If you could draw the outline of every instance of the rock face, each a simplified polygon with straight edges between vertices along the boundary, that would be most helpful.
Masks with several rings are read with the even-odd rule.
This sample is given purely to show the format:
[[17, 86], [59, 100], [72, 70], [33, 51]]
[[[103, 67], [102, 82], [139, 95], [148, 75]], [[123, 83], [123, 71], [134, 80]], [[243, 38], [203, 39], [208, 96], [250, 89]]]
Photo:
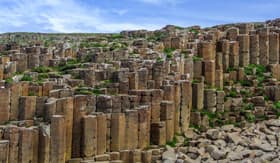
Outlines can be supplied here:
[[0, 34], [0, 161], [14, 163], [24, 162], [61, 163], [109, 162], [116, 163], [197, 162], [279, 162], [280, 126], [279, 122], [280, 110], [280, 61], [279, 20], [259, 24], [247, 23], [231, 24], [202, 29], [198, 26], [183, 28], [170, 25], [155, 31], [138, 30], [134, 31], [124, 31], [118, 34], [60, 34], [16, 33]]
[[[223, 162], [247, 162], [245, 161], [257, 162], [261, 160], [264, 162], [278, 162], [280, 158], [279, 156], [280, 152], [280, 147], [278, 143], [279, 139], [279, 133], [280, 129], [279, 124], [279, 119], [277, 120], [272, 120], [256, 123], [258, 124], [252, 124], [248, 127], [240, 128], [229, 126], [224, 126], [220, 128], [210, 129], [208, 131], [196, 136], [188, 141], [192, 144], [197, 144], [194, 146], [191, 145], [187, 147], [178, 147], [178, 149], [181, 153], [177, 155], [177, 160], [181, 160], [180, 155], [186, 155], [185, 159], [189, 162], [210, 162], [214, 161]], [[217, 137], [217, 133], [219, 133], [219, 137]], [[196, 155], [194, 158], [194, 154]]]

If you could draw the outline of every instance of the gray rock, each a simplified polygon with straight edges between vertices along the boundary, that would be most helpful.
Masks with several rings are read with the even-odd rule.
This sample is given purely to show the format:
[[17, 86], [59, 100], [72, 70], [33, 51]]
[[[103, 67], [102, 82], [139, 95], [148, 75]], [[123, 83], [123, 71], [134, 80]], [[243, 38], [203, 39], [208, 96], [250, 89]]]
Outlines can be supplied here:
[[243, 158], [243, 154], [239, 152], [231, 152], [228, 154], [228, 158], [232, 161], [242, 160]]
[[222, 126], [222, 130], [226, 132], [228, 132], [234, 129], [234, 125], [230, 124], [228, 125], [226, 125]]
[[277, 154], [269, 153], [265, 153], [264, 156], [263, 154], [261, 158], [264, 160], [271, 161], [278, 157]]
[[222, 132], [217, 129], [209, 129], [206, 133], [207, 138], [214, 140], [216, 140], [222, 137]]
[[242, 140], [242, 139], [239, 134], [240, 133], [228, 133], [227, 135], [227, 139], [231, 142], [232, 142], [236, 145], [238, 145]]
[[270, 120], [266, 122], [266, 125], [269, 126], [280, 127], [280, 119], [276, 119], [278, 120]]
[[227, 152], [215, 149], [215, 150], [210, 153], [211, 157], [216, 160], [225, 159], [227, 155]]
[[265, 152], [270, 152], [274, 151], [274, 147], [273, 147], [269, 144], [251, 144], [250, 147], [252, 149], [259, 149]]

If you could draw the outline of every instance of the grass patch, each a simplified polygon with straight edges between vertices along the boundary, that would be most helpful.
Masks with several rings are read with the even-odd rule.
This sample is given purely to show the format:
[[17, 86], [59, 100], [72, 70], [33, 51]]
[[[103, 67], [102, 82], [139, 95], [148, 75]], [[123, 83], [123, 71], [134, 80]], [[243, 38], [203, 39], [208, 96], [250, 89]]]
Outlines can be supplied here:
[[47, 67], [43, 66], [38, 66], [40, 67], [36, 67], [32, 69], [33, 72], [42, 73], [47, 73], [51, 71], [51, 69]]
[[202, 58], [197, 56], [193, 56], [193, 61], [202, 61]]
[[9, 84], [13, 83], [13, 79], [10, 77], [11, 78], [7, 78], [6, 77], [5, 82]]
[[165, 144], [171, 146], [172, 147], [176, 147], [177, 142], [177, 138], [175, 137], [174, 136], [172, 141], [169, 141]]
[[246, 120], [251, 123], [255, 122], [256, 120], [256, 118], [254, 114], [250, 112], [247, 112], [245, 115]]
[[27, 74], [24, 74], [21, 80], [22, 81], [32, 81], [33, 80], [31, 76]]

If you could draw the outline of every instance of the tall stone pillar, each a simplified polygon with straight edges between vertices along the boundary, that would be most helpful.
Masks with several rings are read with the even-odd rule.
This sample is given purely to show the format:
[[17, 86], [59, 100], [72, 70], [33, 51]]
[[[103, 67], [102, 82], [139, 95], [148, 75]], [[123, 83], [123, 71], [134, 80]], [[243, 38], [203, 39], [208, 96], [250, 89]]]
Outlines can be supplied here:
[[202, 110], [204, 107], [203, 103], [204, 99], [203, 97], [204, 93], [204, 82], [202, 81], [200, 82], [196, 82], [192, 83], [192, 107], [193, 109]]
[[250, 58], [249, 57], [250, 54], [249, 53], [250, 42], [249, 42], [250, 40], [249, 35], [245, 34], [241, 34], [238, 36], [239, 46], [239, 64], [241, 67], [245, 67], [249, 65], [250, 62], [249, 61]]
[[278, 64], [279, 62], [279, 34], [274, 32], [271, 32], [269, 35], [269, 64]]
[[131, 149], [136, 149], [138, 145], [138, 111], [136, 110], [127, 110], [125, 113], [126, 122], [125, 137], [125, 148], [128, 149], [133, 150]]
[[19, 103], [19, 119], [22, 120], [33, 120], [34, 116], [35, 116], [36, 102], [36, 96], [22, 96], [21, 98], [20, 96]]
[[40, 125], [39, 132], [39, 149], [38, 153], [39, 153], [38, 159], [39, 161], [37, 162], [42, 163], [49, 163], [50, 161], [50, 125], [42, 125], [41, 127]]
[[231, 43], [230, 41], [230, 45], [229, 60], [229, 66], [233, 68], [238, 68], [239, 66], [239, 43], [236, 41], [232, 41]]
[[8, 163], [9, 159], [9, 141], [7, 140], [1, 140], [0, 143], [0, 162], [7, 163]]
[[88, 158], [86, 157], [92, 157], [96, 155], [97, 149], [97, 117], [93, 115], [87, 115], [89, 116], [84, 116], [83, 118], [82, 129], [83, 127], [82, 136], [82, 140], [81, 144], [82, 150], [82, 157]]
[[86, 114], [88, 99], [86, 95], [76, 95], [75, 97], [74, 95], [74, 99], [73, 116], [73, 123], [72, 142], [72, 157], [75, 158], [80, 157], [81, 151], [81, 150], [82, 130], [82, 123], [81, 123], [83, 118]]
[[204, 60], [203, 63], [204, 63], [203, 66], [203, 72], [205, 79], [205, 83], [210, 86], [213, 87], [215, 86], [215, 61], [213, 60]]
[[5, 122], [9, 121], [10, 111], [10, 90], [6, 88], [1, 88], [0, 91], [0, 124], [4, 124]]
[[50, 162], [53, 163], [65, 163], [66, 159], [66, 128], [64, 116], [60, 115], [53, 115], [51, 119], [50, 134], [51, 141], [50, 142]]
[[258, 31], [259, 37], [259, 46], [260, 50], [259, 61], [260, 64], [265, 66], [269, 64], [269, 29], [267, 28], [263, 28]]
[[100, 155], [105, 153], [106, 152], [107, 142], [107, 118], [105, 114], [101, 113], [97, 113], [96, 115], [97, 119], [97, 155]]
[[125, 128], [126, 124], [125, 123], [125, 114], [123, 113], [112, 113], [111, 116], [111, 147], [111, 151], [119, 151], [124, 149], [125, 145]]
[[33, 133], [32, 129], [26, 128], [20, 128], [20, 132], [19, 147], [19, 162], [33, 162]]
[[71, 158], [72, 144], [72, 138], [73, 120], [73, 106], [74, 106], [73, 102], [73, 98], [71, 97], [65, 97], [67, 98], [62, 98], [57, 100], [56, 105], [56, 114], [59, 115], [63, 115], [65, 120], [65, 124], [66, 130], [65, 132], [66, 136], [66, 160], [70, 159]]
[[138, 136], [138, 147], [139, 149], [143, 149], [149, 146], [150, 144], [150, 124], [151, 110], [150, 106], [146, 105], [142, 106], [140, 106], [138, 110], [138, 131], [139, 129]]
[[253, 34], [251, 35], [250, 36], [250, 64], [259, 64], [259, 35]]
[[189, 128], [190, 114], [192, 106], [192, 85], [191, 81], [185, 80], [183, 82], [182, 80], [180, 84], [181, 88], [181, 93], [182, 91], [181, 98], [180, 116], [180, 123], [181, 129], [183, 133], [186, 133], [187, 129]]
[[157, 145], [165, 145], [166, 143], [166, 131], [165, 122], [159, 122], [157, 123], [152, 123], [151, 126], [151, 143]]
[[19, 134], [20, 136], [19, 128], [16, 126], [9, 126], [5, 129], [4, 134], [4, 139], [5, 139], [9, 140], [10, 144], [9, 142], [9, 155], [8, 159], [10, 163], [14, 162], [17, 163], [19, 160], [19, 141], [20, 137]]
[[162, 101], [161, 104], [161, 110], [160, 117], [161, 121], [164, 121], [166, 125], [166, 141], [172, 141], [174, 136], [174, 119], [175, 115], [174, 104], [172, 101]]

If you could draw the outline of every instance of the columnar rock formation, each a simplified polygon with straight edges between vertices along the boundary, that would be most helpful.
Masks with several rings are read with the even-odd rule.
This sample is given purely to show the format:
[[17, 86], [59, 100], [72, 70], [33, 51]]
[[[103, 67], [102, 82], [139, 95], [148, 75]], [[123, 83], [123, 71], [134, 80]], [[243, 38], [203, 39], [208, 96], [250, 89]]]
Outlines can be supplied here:
[[[186, 139], [184, 146], [194, 130], [201, 132], [213, 127], [231, 124], [242, 127], [248, 122], [255, 122], [267, 119], [279, 118], [280, 112], [280, 72], [279, 27], [268, 22], [260, 25], [249, 23], [216, 26], [211, 28], [202, 29], [198, 26], [184, 28], [169, 26], [157, 31], [124, 31], [119, 34], [70, 35], [66, 39], [63, 35], [51, 36], [57, 39], [49, 42], [47, 33], [35, 36], [46, 40], [38, 40], [29, 45], [22, 45], [19, 40], [14, 40], [13, 35], [1, 35], [4, 42], [0, 47], [0, 124], [0, 161], [14, 163], [20, 162], [57, 163], [80, 163], [101, 162], [124, 163], [141, 162], [145, 163], [158, 162], [162, 159], [163, 146], [167, 144], [173, 146], [176, 142], [178, 136]], [[27, 36], [23, 34], [18, 39], [25, 40]], [[216, 161], [223, 158], [213, 157]]]

